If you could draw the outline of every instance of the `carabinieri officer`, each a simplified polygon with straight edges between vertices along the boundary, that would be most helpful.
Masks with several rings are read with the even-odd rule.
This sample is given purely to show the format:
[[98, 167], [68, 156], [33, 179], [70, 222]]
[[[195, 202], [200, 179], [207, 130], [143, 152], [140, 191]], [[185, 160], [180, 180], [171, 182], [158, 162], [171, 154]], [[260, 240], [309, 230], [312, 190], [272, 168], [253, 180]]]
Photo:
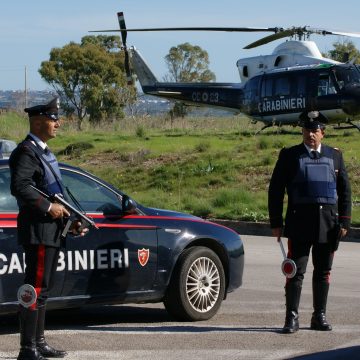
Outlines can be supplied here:
[[297, 268], [297, 272], [293, 278], [287, 279], [285, 287], [286, 303], [286, 313], [285, 324], [283, 328], [283, 333], [294, 333], [299, 329], [298, 310], [303, 280], [311, 248], [314, 268], [312, 280], [313, 298], [313, 312], [311, 320], [311, 329], [327, 331], [333, 330], [326, 318], [326, 307], [329, 288], [329, 280], [335, 251], [338, 245], [338, 240], [346, 234], [350, 226], [351, 208], [351, 193], [350, 186], [342, 155], [338, 149], [321, 144], [325, 131], [325, 125], [316, 119], [307, 119], [302, 126], [303, 143], [289, 148], [285, 148], [281, 150], [271, 178], [268, 195], [268, 203], [270, 222], [273, 234], [279, 241], [283, 231], [283, 202], [286, 189], [288, 198], [284, 234], [288, 239], [288, 257], [295, 261]]
[[[31, 187], [33, 186], [48, 194], [58, 193], [64, 194], [60, 171], [55, 156], [47, 147], [46, 142], [55, 137], [60, 124], [59, 115], [59, 99], [55, 98], [47, 104], [24, 109], [29, 116], [30, 132], [24, 141], [20, 143], [10, 156], [9, 162], [11, 173], [11, 192], [17, 199], [19, 210], [17, 221], [18, 227], [18, 242], [24, 248], [26, 265], [24, 282], [26, 289], [19, 288], [20, 349], [18, 360], [41, 360], [47, 357], [63, 357], [68, 353], [56, 349], [47, 344], [44, 334], [46, 304], [52, 284], [58, 261], [59, 249], [61, 245], [61, 234], [64, 224], [64, 218], [71, 214], [60, 204], [50, 202]], [[74, 227], [80, 226], [79, 222], [75, 222]], [[79, 230], [79, 235], [85, 234]], [[32, 296], [34, 303], [30, 301]]]

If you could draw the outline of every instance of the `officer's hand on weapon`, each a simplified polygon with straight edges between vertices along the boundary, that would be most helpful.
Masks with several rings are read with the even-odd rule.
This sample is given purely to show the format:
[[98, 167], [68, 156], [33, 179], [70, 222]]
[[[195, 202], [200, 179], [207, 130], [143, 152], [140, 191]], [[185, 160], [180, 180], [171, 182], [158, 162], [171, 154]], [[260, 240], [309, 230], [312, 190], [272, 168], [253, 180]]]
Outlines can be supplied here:
[[83, 236], [87, 234], [89, 230], [89, 228], [84, 226], [83, 222], [79, 220], [74, 220], [72, 223], [72, 224], [69, 231], [75, 236]]
[[57, 203], [51, 203], [50, 209], [48, 211], [49, 215], [54, 219], [56, 219], [70, 216], [70, 212], [62, 205]]
[[[62, 195], [56, 194], [49, 195], [42, 191], [32, 185], [29, 186], [36, 191], [41, 195], [52, 202], [48, 212], [53, 219], [66, 217], [68, 218], [65, 225], [61, 235], [64, 239], [66, 236], [69, 230], [76, 236], [84, 236], [89, 230], [86, 224], [90, 225], [98, 230], [98, 227], [95, 222], [84, 213], [78, 210], [64, 199]], [[70, 212], [77, 217], [76, 221], [70, 218]]]

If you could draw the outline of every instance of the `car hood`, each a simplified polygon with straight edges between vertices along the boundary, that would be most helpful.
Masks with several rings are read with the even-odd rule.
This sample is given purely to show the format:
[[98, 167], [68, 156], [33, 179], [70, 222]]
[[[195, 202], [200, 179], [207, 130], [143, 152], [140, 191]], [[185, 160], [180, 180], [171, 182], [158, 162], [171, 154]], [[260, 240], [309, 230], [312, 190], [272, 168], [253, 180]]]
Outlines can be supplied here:
[[199, 217], [189, 214], [174, 211], [161, 209], [146, 207], [142, 207], [141, 209], [146, 215], [155, 216], [177, 217], [180, 218], [188, 218], [194, 220], [204, 220]]

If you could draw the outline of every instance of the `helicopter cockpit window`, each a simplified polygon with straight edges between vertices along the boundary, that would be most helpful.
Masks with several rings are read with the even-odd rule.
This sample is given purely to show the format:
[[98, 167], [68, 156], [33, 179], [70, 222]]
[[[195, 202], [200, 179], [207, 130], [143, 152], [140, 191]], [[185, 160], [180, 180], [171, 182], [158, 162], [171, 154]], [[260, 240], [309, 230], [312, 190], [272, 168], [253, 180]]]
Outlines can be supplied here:
[[333, 81], [330, 75], [330, 73], [326, 73], [322, 74], [319, 74], [318, 89], [318, 96], [322, 96], [336, 93], [336, 89]]
[[356, 84], [359, 85], [360, 83], [360, 72], [354, 67], [335, 67], [333, 71], [336, 81], [340, 89], [344, 89], [343, 88], [348, 86], [352, 86]]

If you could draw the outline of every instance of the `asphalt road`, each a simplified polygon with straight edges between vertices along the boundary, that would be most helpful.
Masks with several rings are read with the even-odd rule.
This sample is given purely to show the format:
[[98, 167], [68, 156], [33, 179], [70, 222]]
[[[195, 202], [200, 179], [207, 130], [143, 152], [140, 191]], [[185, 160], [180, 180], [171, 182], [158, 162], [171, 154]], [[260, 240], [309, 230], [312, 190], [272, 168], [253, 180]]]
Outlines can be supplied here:
[[[328, 305], [328, 319], [334, 328], [332, 332], [311, 331], [309, 327], [312, 309], [311, 282], [312, 267], [310, 263], [304, 284], [300, 307], [300, 329], [298, 333], [289, 335], [281, 334], [285, 314], [284, 279], [280, 269], [282, 254], [274, 238], [250, 236], [243, 236], [246, 254], [244, 281], [243, 287], [227, 297], [216, 317], [208, 321], [194, 323], [173, 321], [168, 315], [161, 304], [96, 307], [84, 310], [60, 311], [49, 313], [47, 337], [49, 344], [68, 350], [69, 354], [65, 359], [103, 359], [150, 359], [155, 360], [182, 359], [227, 359], [318, 359], [360, 359], [360, 263], [359, 259], [360, 243], [342, 243], [335, 256]], [[16, 359], [19, 340], [16, 318], [12, 317], [0, 317], [0, 359]]]

